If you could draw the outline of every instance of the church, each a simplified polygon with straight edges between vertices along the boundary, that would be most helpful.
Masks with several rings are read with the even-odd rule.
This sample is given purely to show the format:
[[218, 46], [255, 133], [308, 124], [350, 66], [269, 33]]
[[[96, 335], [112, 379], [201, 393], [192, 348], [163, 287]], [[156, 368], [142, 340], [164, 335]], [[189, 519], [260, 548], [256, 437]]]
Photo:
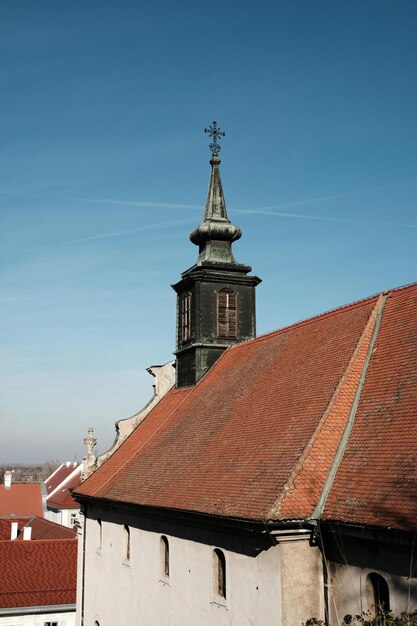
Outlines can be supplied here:
[[177, 295], [175, 363], [148, 369], [155, 378], [155, 396], [140, 413], [117, 424], [117, 438], [111, 450], [97, 459], [94, 469], [73, 494], [81, 506], [84, 522], [79, 547], [77, 606], [78, 626], [250, 626], [301, 626], [313, 618], [327, 626], [342, 626], [346, 615], [368, 615], [370, 619], [390, 610], [396, 615], [417, 609], [417, 459], [417, 284], [389, 290], [267, 334], [256, 337], [255, 291], [260, 281], [249, 266], [234, 260], [232, 245], [242, 234], [228, 218], [220, 174], [219, 141], [222, 133], [215, 123], [210, 126], [211, 174], [203, 220], [189, 237], [198, 248], [197, 262], [172, 286]]

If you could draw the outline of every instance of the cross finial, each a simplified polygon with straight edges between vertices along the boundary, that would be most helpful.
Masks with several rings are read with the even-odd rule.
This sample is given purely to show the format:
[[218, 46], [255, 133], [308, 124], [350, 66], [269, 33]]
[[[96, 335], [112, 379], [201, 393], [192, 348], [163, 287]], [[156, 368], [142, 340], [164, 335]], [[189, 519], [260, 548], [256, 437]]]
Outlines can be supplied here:
[[209, 136], [213, 138], [213, 142], [208, 145], [213, 155], [218, 155], [222, 146], [218, 143], [218, 139], [225, 136], [225, 132], [221, 130], [221, 129], [217, 127], [217, 122], [213, 121], [209, 128], [204, 128], [204, 132], [209, 134]]

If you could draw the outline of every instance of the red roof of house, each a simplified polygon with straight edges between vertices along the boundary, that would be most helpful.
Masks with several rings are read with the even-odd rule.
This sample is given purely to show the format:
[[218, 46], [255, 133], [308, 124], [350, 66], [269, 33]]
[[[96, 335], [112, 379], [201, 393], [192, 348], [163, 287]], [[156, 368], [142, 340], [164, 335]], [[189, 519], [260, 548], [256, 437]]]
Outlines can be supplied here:
[[68, 539], [76, 537], [76, 531], [42, 518], [33, 516], [21, 517], [17, 518], [13, 517], [0, 519], [0, 541], [10, 540], [11, 536], [11, 526], [13, 522], [18, 522], [18, 535], [16, 540], [23, 540], [23, 527], [32, 527], [31, 540], [52, 539]]
[[[416, 481], [411, 457], [416, 445], [417, 431], [412, 429], [411, 415], [417, 416], [416, 385], [417, 317], [417, 284], [407, 287], [367, 299], [229, 348], [196, 387], [170, 391], [111, 457], [75, 491], [81, 495], [142, 505], [192, 511], [215, 515], [257, 520], [299, 520], [314, 516], [320, 498], [331, 486], [327, 478], [334, 464], [338, 448], [359, 398], [358, 416], [325, 511], [326, 518], [371, 523], [375, 518], [366, 510], [368, 499], [374, 497], [375, 473], [379, 476], [376, 506], [380, 507], [379, 524], [388, 524], [382, 505], [386, 496], [395, 512], [401, 528], [406, 515], [415, 514], [417, 497], [408, 497], [405, 485], [398, 500], [392, 490], [397, 481]], [[385, 465], [389, 480], [384, 487]], [[382, 324], [378, 326], [378, 315], [382, 312]], [[372, 467], [364, 459], [371, 459], [376, 465]], [[360, 459], [360, 470], [355, 469]]]
[[45, 480], [45, 484], [46, 490], [48, 495], [52, 493], [62, 482], [72, 474], [74, 470], [77, 466], [77, 462], [67, 462], [62, 464]]
[[72, 466], [72, 471], [58, 487], [47, 498], [47, 506], [50, 507], [62, 509], [79, 509], [79, 504], [72, 499], [71, 491], [80, 485], [81, 479], [81, 473], [82, 469], [80, 465], [74, 469]]
[[40, 606], [51, 605], [74, 604], [76, 599], [77, 539], [56, 539], [54, 540], [24, 541], [0, 541], [0, 561], [2, 565], [0, 569], [0, 608]]
[[41, 484], [18, 484], [12, 483], [10, 489], [6, 489], [3, 483], [0, 486], [0, 517], [37, 515], [42, 516], [43, 514]]

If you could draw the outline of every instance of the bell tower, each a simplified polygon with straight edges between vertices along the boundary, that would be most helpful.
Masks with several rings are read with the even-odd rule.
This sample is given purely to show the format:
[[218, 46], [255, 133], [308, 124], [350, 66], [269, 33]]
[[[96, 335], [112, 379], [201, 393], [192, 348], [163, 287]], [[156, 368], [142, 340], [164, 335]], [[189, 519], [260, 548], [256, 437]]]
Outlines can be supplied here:
[[210, 161], [211, 173], [207, 198], [203, 219], [199, 226], [190, 234], [190, 240], [199, 247], [197, 263], [181, 274], [181, 281], [172, 286], [177, 294], [176, 385], [180, 387], [195, 385], [217, 360], [228, 346], [256, 337], [255, 300], [255, 287], [262, 281], [257, 277], [248, 275], [251, 270], [250, 266], [237, 263], [232, 255], [232, 243], [241, 237], [241, 230], [231, 223], [227, 214], [219, 167], [220, 163], [219, 154], [221, 147], [217, 140], [226, 134], [217, 127], [217, 123], [213, 122], [205, 131], [213, 138], [209, 147], [213, 155]]

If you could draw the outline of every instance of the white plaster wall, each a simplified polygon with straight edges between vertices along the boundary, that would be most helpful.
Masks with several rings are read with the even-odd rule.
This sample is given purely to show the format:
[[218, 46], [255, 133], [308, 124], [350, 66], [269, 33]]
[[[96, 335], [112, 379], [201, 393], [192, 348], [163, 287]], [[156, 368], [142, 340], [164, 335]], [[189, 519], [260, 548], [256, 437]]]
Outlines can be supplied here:
[[62, 513], [61, 511], [57, 511], [47, 510], [46, 513], [46, 519], [48, 519], [48, 520], [62, 525]]
[[[389, 587], [390, 599], [390, 607], [395, 615], [400, 615], [402, 611], [414, 611], [417, 607], [417, 580], [402, 576], [395, 575], [379, 569], [369, 569], [348, 565], [329, 563], [329, 612], [331, 624], [340, 624], [346, 614], [358, 614], [369, 609], [366, 593], [366, 578], [369, 573], [375, 572], [384, 577]], [[387, 552], [387, 567], [395, 561], [395, 553], [390, 556]]]
[[79, 522], [80, 520], [80, 510], [72, 508], [70, 509], [63, 509], [56, 511], [48, 510], [46, 516], [47, 519], [54, 522], [69, 528], [73, 528], [73, 524], [71, 520], [72, 514], [76, 514]]
[[[97, 619], [101, 626], [130, 626], [134, 624], [145, 624], [149, 626], [220, 626], [234, 624], [238, 626], [299, 626], [293, 622], [284, 624], [281, 619], [280, 545], [262, 552], [255, 558], [224, 550], [227, 572], [227, 601], [215, 599], [212, 593], [212, 551], [215, 547], [167, 535], [170, 547], [170, 581], [165, 581], [160, 571], [160, 534], [130, 527], [131, 557], [129, 562], [123, 561], [123, 525], [102, 521], [102, 549], [97, 550], [98, 525], [95, 520], [87, 519], [87, 540], [86, 545], [84, 626], [92, 626]], [[80, 615], [77, 623], [81, 624]]]
[[14, 616], [8, 617], [4, 616], [0, 616], [0, 626], [44, 626], [45, 622], [57, 622], [59, 626], [75, 626], [76, 622], [76, 615], [74, 611], [69, 612], [50, 613], [31, 615]]

